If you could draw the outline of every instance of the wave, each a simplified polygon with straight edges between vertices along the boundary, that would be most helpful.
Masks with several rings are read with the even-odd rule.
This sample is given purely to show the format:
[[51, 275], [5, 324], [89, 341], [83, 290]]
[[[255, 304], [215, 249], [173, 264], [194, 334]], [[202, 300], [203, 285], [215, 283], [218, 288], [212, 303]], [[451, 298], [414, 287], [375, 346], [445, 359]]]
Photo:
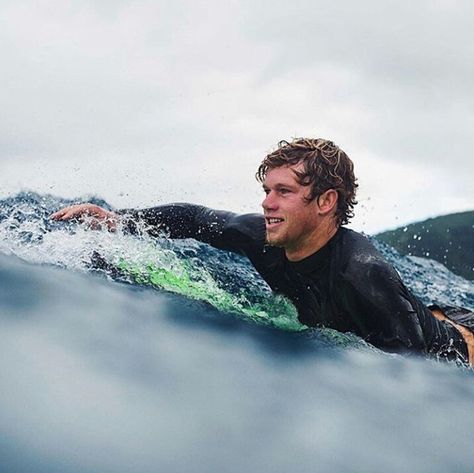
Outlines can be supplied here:
[[[219, 251], [194, 240], [170, 240], [165, 237], [157, 239], [145, 236], [138, 238], [119, 231], [115, 233], [88, 230], [84, 227], [70, 222], [54, 222], [47, 217], [58, 208], [77, 202], [48, 195], [41, 195], [30, 192], [24, 192], [0, 201], [0, 254], [13, 255], [33, 264], [46, 264], [87, 273], [103, 272], [109, 277], [140, 286], [149, 286], [207, 302], [219, 310], [258, 323], [289, 331], [302, 331], [307, 329], [298, 322], [295, 307], [284, 297], [274, 295], [246, 258], [229, 252]], [[452, 273], [439, 263], [428, 259], [402, 256], [392, 248], [372, 238], [373, 242], [387, 259], [395, 266], [410, 289], [426, 304], [437, 303], [474, 308], [474, 284]], [[98, 258], [120, 271], [102, 271], [95, 262]], [[87, 200], [111, 210], [106, 201], [90, 196]], [[348, 335], [351, 340], [358, 338]]]
[[[307, 330], [297, 323], [294, 310], [287, 301], [276, 299], [245, 259], [189, 240], [174, 242], [164, 238], [156, 240], [87, 230], [74, 224], [49, 222], [48, 214], [72, 201], [25, 192], [0, 202], [0, 454], [3, 470], [13, 473], [28, 471], [74, 473], [81, 471], [121, 472], [174, 471], [262, 471], [303, 473], [309, 471], [418, 471], [423, 472], [470, 471], [474, 459], [470, 442], [474, 393], [473, 373], [469, 369], [425, 359], [382, 353], [356, 337], [329, 330]], [[430, 298], [472, 307], [473, 286], [432, 261], [402, 257], [390, 248], [375, 242], [411, 286], [428, 303]], [[96, 253], [123, 271], [115, 279], [92, 263]]]

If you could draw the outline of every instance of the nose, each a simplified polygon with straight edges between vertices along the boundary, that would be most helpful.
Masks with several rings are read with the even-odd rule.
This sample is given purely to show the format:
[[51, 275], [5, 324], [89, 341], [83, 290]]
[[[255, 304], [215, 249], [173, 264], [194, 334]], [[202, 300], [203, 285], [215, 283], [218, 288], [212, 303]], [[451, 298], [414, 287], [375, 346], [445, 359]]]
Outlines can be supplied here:
[[273, 194], [270, 190], [266, 196], [262, 203], [262, 206], [265, 211], [275, 210], [277, 208], [277, 204]]

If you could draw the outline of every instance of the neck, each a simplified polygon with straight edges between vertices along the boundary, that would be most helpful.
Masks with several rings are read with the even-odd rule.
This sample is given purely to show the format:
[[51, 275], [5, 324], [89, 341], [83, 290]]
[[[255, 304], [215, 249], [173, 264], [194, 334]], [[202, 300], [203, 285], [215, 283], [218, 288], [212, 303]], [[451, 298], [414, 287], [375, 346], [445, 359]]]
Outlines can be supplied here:
[[286, 247], [285, 249], [285, 253], [288, 260], [294, 262], [299, 261], [315, 253], [328, 243], [327, 242], [336, 234], [339, 227], [335, 225], [332, 219], [329, 221], [322, 222], [320, 226], [303, 242], [294, 248]]

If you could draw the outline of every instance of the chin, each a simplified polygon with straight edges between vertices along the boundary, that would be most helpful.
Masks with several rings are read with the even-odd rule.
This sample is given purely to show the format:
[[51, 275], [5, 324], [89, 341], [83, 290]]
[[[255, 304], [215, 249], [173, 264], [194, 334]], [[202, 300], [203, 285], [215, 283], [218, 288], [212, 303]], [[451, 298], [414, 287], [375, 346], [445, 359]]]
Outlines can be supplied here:
[[284, 247], [284, 242], [279, 239], [276, 237], [269, 236], [267, 232], [266, 237], [266, 243], [271, 246], [278, 247]]

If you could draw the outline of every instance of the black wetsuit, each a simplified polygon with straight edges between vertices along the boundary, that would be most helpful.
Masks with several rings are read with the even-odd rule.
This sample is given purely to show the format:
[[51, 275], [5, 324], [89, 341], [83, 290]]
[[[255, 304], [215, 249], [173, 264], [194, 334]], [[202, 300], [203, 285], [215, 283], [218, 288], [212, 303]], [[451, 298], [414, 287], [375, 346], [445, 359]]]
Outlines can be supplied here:
[[143, 210], [119, 211], [127, 216], [124, 220], [127, 230], [135, 234], [144, 230], [155, 237], [165, 232], [172, 238], [193, 238], [218, 248], [241, 253], [247, 256], [256, 269], [273, 290], [288, 297], [296, 305], [301, 323], [312, 327], [323, 326], [332, 328], [342, 332], [353, 332], [375, 346], [388, 351], [412, 351], [435, 354], [444, 357], [468, 360], [467, 346], [459, 331], [447, 322], [437, 320], [426, 306], [406, 288], [396, 271], [382, 256], [365, 236], [351, 230], [341, 227], [330, 241], [316, 253], [298, 262], [289, 262], [282, 248], [272, 247], [265, 244], [265, 222], [263, 216], [258, 214], [238, 215], [230, 212], [214, 210], [192, 204], [173, 204]]

